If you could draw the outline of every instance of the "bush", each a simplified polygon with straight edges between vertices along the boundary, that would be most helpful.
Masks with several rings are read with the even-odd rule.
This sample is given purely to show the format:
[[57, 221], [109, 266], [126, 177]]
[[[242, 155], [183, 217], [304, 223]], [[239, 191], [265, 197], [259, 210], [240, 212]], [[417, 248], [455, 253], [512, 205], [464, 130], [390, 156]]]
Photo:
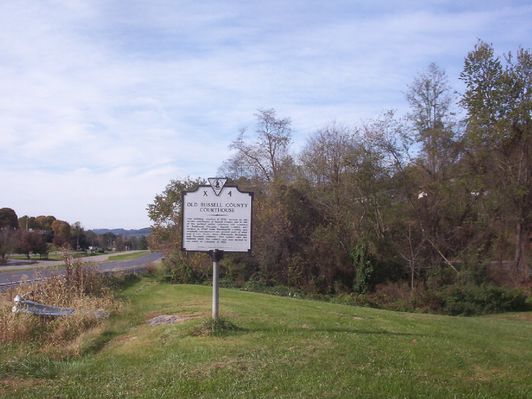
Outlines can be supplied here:
[[219, 278], [219, 287], [224, 288], [241, 288], [241, 285], [230, 276], [226, 275]]
[[368, 294], [343, 294], [327, 299], [333, 302], [361, 306], [367, 306], [397, 311], [416, 311], [466, 316], [501, 312], [527, 310], [527, 297], [525, 293], [519, 290], [513, 290], [491, 285], [453, 285], [438, 289], [427, 289], [420, 285], [412, 292], [406, 282], [390, 282], [377, 285], [375, 292]]
[[242, 289], [246, 291], [259, 292], [264, 292], [269, 286], [265, 280], [264, 280], [259, 276], [258, 275], [254, 275], [248, 281], [247, 280], [242, 288]]
[[189, 255], [178, 251], [180, 252], [175, 252], [163, 260], [163, 266], [164, 278], [168, 281], [173, 283], [190, 284], [200, 284], [204, 282], [207, 276], [204, 270], [205, 268], [203, 263], [208, 264], [208, 261], [204, 262], [201, 261], [206, 259], [195, 254]]
[[364, 241], [360, 241], [350, 253], [351, 258], [356, 272], [355, 282], [353, 287], [354, 291], [361, 294], [365, 294], [372, 290], [374, 285], [374, 278], [376, 261], [374, 256], [369, 253], [368, 246]]
[[263, 280], [259, 277], [254, 277], [246, 282], [242, 288], [243, 290], [248, 291], [263, 293], [279, 296], [300, 297], [304, 296], [302, 292], [299, 289], [282, 285], [271, 285]]
[[527, 297], [521, 290], [513, 289], [509, 289], [488, 285], [476, 286], [472, 285], [455, 286], [439, 292], [442, 303], [442, 312], [447, 314], [456, 315], [468, 315], [494, 313], [500, 312], [525, 310], [527, 306], [526, 301]]
[[146, 273], [149, 275], [156, 275], [158, 271], [158, 267], [156, 263], [150, 262], [146, 267]]

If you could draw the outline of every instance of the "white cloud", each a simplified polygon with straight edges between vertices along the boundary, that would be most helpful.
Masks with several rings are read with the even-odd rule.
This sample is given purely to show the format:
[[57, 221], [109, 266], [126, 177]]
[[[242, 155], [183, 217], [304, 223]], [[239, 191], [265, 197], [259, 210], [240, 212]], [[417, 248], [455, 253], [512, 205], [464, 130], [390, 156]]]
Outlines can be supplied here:
[[[162, 190], [170, 178], [213, 175], [229, 153], [227, 146], [242, 126], [253, 126], [256, 109], [275, 107], [280, 116], [291, 116], [296, 132], [296, 149], [309, 133], [333, 120], [350, 126], [387, 108], [403, 109], [406, 84], [432, 60], [443, 66], [455, 85], [463, 58], [479, 37], [492, 42], [500, 52], [526, 45], [531, 33], [529, 21], [532, 7], [524, 2], [470, 2], [462, 6], [439, 1], [421, 3], [410, 1], [390, 6], [390, 2], [271, 2], [267, 3], [215, 2], [128, 2], [128, 8], [119, 3], [104, 1], [3, 2], [0, 6], [0, 86], [4, 95], [0, 99], [0, 170], [10, 189], [1, 199], [16, 210], [33, 209], [32, 213], [46, 213], [44, 206], [59, 212], [68, 209], [68, 221], [80, 220], [93, 226], [110, 227], [147, 224], [143, 206]], [[102, 221], [82, 197], [87, 194], [87, 201], [107, 216]], [[99, 190], [85, 192], [86, 182]], [[113, 201], [132, 205], [115, 208]], [[127, 208], [128, 216], [120, 216]]]
[[6, 187], [16, 187], [16, 190], [10, 190], [3, 198], [17, 213], [19, 217], [27, 214], [36, 216], [42, 214], [55, 216], [60, 219], [72, 222], [79, 221], [87, 228], [110, 227], [139, 228], [149, 225], [146, 209], [147, 205], [153, 201], [154, 193], [162, 192], [171, 177], [184, 172], [173, 167], [162, 167], [138, 174], [127, 168], [117, 168], [109, 172], [97, 173], [87, 169], [78, 169], [67, 172], [36, 171], [25, 173], [23, 182], [20, 181], [21, 177], [16, 172], [0, 171], [0, 179]]

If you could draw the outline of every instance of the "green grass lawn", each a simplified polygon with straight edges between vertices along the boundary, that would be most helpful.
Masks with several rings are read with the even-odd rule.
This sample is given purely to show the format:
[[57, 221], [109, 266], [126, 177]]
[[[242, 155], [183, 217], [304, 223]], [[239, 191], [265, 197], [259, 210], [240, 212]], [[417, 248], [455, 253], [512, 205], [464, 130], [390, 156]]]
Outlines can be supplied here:
[[[145, 279], [126, 288], [121, 294], [128, 302], [123, 313], [109, 321], [105, 327], [86, 336], [81, 357], [54, 360], [39, 353], [37, 348], [24, 348], [14, 345], [4, 345], [0, 350], [0, 396], [24, 398], [132, 398], [461, 398], [530, 398], [532, 394], [532, 312], [467, 318], [401, 313], [223, 289], [221, 293], [221, 315], [242, 329], [221, 337], [195, 336], [194, 331], [210, 314], [211, 288], [204, 286], [171, 285]], [[145, 320], [161, 314], [179, 314], [193, 318], [180, 324], [149, 326]]]
[[131, 260], [139, 258], [147, 254], [149, 251], [145, 250], [147, 251], [136, 251], [132, 253], [128, 253], [124, 254], [110, 256], [108, 259], [110, 261], [116, 261]]

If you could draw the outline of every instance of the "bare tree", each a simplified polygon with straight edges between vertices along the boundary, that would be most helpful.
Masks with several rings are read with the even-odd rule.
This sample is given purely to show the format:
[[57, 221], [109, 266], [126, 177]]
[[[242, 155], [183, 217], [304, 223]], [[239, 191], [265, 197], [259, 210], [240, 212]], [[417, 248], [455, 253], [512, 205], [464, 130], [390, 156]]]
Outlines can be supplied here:
[[413, 123], [416, 134], [416, 140], [422, 144], [422, 160], [421, 164], [433, 179], [448, 164], [455, 158], [453, 151], [453, 135], [450, 109], [451, 99], [451, 90], [445, 72], [432, 62], [425, 72], [417, 76], [408, 88], [407, 99], [410, 105], [410, 112], [407, 118]]
[[411, 112], [409, 116], [413, 121], [418, 131], [422, 132], [429, 129], [434, 129], [443, 123], [448, 116], [451, 99], [450, 92], [450, 88], [445, 71], [439, 68], [435, 63], [431, 63], [428, 67], [426, 72], [419, 74], [408, 87], [407, 98], [411, 108]]
[[237, 152], [225, 166], [234, 172], [236, 171], [242, 175], [263, 179], [269, 182], [277, 180], [286, 173], [292, 163], [292, 159], [289, 154], [288, 149], [291, 139], [291, 121], [287, 118], [277, 118], [274, 108], [267, 110], [259, 110], [256, 115], [257, 119], [256, 134], [255, 140], [250, 142], [246, 136], [246, 130], [242, 129], [238, 137], [234, 140], [229, 147]]
[[354, 141], [353, 134], [346, 128], [336, 124], [332, 124], [317, 131], [314, 135], [310, 137], [300, 156], [303, 171], [307, 178], [318, 185], [332, 184], [335, 188], [339, 186], [341, 176], [346, 170], [349, 164], [348, 160], [352, 155], [354, 148]]

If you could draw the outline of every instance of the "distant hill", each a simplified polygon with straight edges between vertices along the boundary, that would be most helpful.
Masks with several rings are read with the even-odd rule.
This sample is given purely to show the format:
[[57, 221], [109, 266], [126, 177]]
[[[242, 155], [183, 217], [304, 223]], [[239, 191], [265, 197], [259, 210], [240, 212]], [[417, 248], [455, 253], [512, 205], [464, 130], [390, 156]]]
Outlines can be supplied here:
[[92, 229], [93, 232], [99, 235], [108, 233], [112, 233], [118, 236], [133, 237], [148, 236], [151, 232], [151, 228], [147, 228], [137, 229], [125, 229], [121, 228], [111, 229]]

